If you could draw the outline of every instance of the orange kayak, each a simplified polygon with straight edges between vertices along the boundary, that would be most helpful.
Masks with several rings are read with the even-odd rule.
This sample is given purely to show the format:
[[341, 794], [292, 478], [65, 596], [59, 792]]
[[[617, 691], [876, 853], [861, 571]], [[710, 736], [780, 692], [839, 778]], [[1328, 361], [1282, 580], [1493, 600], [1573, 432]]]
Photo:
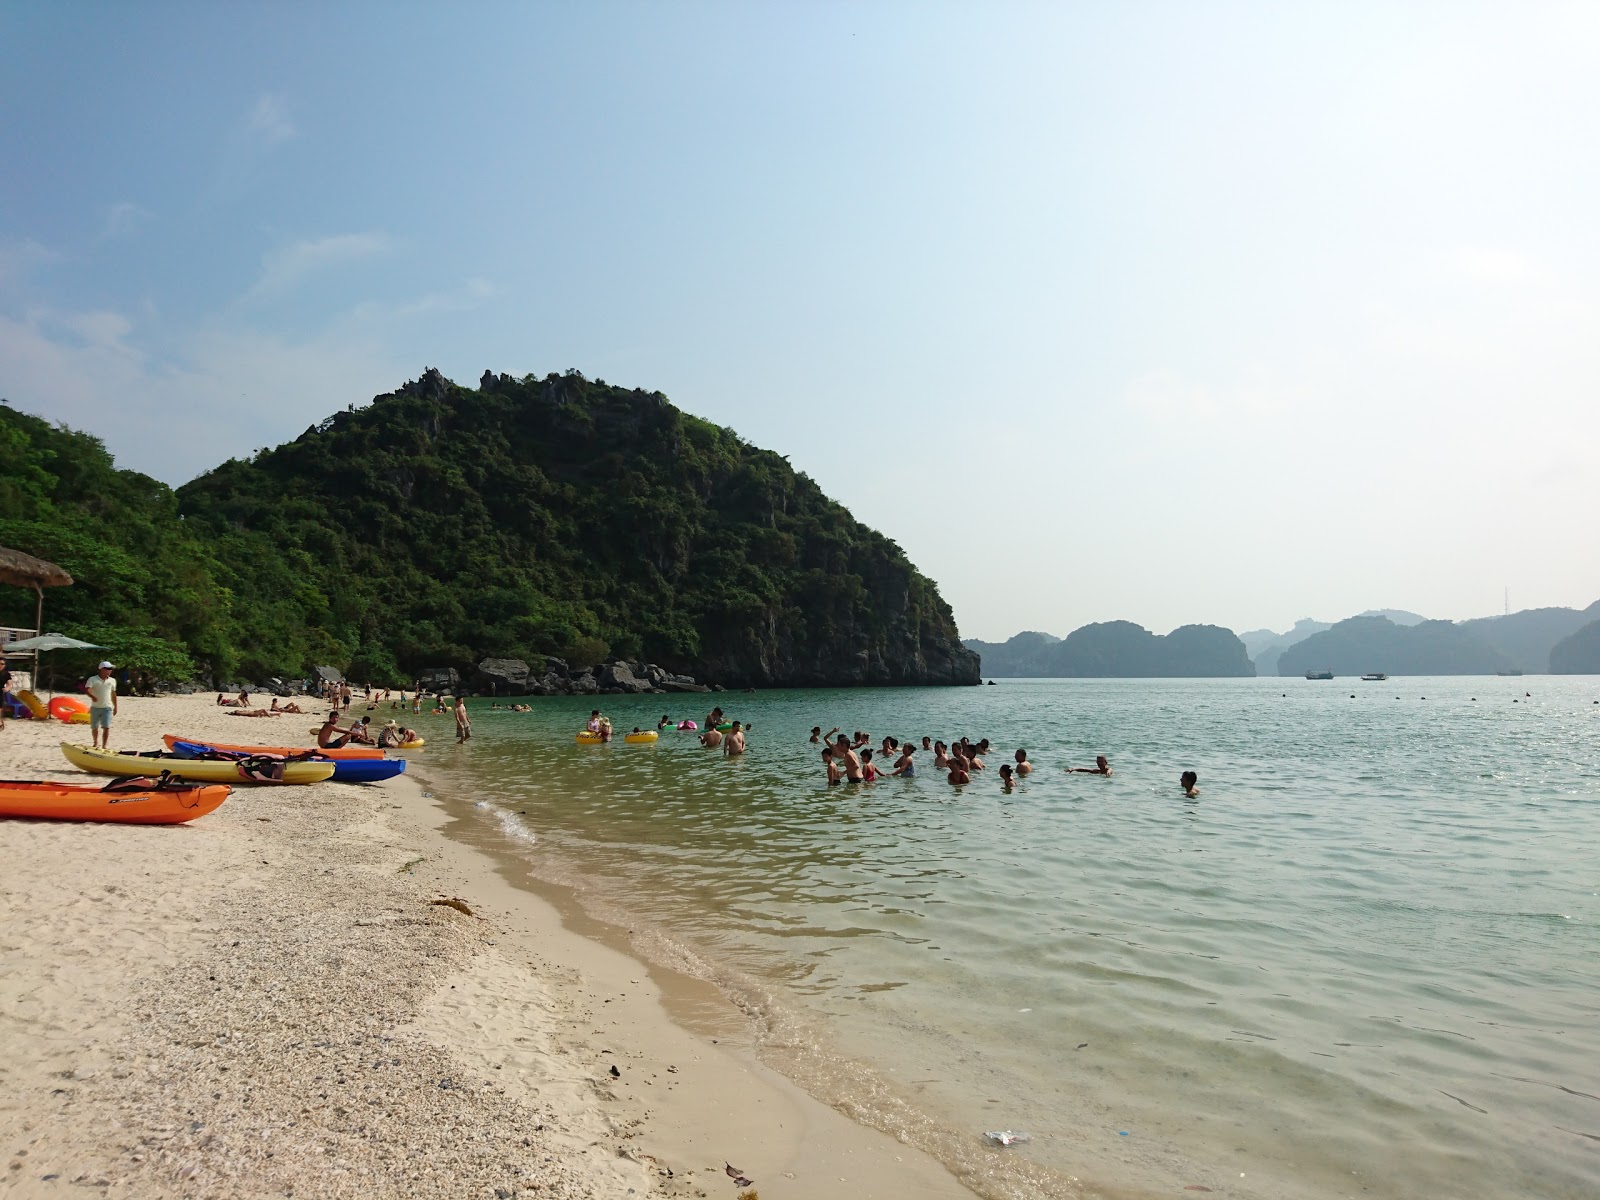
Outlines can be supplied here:
[[246, 745], [227, 744], [200, 737], [182, 737], [178, 735], [166, 734], [162, 738], [169, 750], [178, 742], [198, 743], [213, 749], [231, 753], [255, 754], [288, 757], [313, 752], [317, 757], [333, 760], [352, 760], [381, 759], [385, 757], [385, 750], [372, 746], [349, 746], [342, 748], [292, 747], [269, 747]]
[[132, 785], [115, 783], [105, 787], [22, 781], [0, 781], [0, 817], [12, 817], [139, 824], [175, 824], [190, 821], [216, 810], [233, 790], [228, 785], [153, 787], [147, 780]]

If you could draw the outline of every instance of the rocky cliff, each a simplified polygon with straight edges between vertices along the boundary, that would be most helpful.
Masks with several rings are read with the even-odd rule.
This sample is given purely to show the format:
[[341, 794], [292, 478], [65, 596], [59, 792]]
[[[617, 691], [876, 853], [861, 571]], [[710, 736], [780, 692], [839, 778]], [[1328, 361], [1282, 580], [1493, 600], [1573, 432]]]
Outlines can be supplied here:
[[1003, 676], [1063, 678], [1112, 677], [1248, 677], [1255, 673], [1243, 643], [1230, 630], [1208, 625], [1182, 626], [1163, 637], [1125, 620], [1082, 626], [1062, 640], [1047, 634], [1024, 632], [999, 645], [972, 641], [965, 644], [981, 654], [987, 674]]

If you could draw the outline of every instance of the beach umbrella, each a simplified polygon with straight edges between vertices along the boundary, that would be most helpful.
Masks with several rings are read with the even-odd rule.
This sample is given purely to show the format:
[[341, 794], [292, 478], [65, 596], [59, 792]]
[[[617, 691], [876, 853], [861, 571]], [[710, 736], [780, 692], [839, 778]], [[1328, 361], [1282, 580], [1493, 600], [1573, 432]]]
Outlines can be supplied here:
[[9, 643], [4, 648], [5, 654], [32, 652], [37, 656], [41, 652], [52, 650], [69, 650], [92, 651], [104, 650], [105, 647], [75, 639], [59, 633], [50, 633]]

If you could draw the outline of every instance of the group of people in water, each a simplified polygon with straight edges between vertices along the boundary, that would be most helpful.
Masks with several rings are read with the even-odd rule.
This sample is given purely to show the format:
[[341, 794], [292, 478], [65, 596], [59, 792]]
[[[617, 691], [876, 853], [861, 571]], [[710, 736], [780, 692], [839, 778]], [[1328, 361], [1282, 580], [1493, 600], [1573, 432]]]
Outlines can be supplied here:
[[[820, 726], [812, 728], [809, 741], [820, 746], [828, 784], [870, 784], [884, 777], [914, 777], [917, 773], [915, 740], [884, 737], [878, 747], [872, 748], [870, 734], [857, 730], [852, 737], [835, 728], [824, 734]], [[965, 736], [948, 744], [923, 735], [920, 749], [932, 755], [932, 769], [943, 772], [951, 785], [971, 784], [974, 773], [986, 769], [985, 758], [991, 754], [991, 741], [986, 737], [975, 742]], [[1024, 747], [1014, 750], [1012, 762], [1000, 763], [997, 772], [1003, 791], [1010, 793], [1018, 781], [1034, 772], [1034, 765]], [[1065, 767], [1065, 772], [1109, 776], [1114, 773], [1106, 755], [1097, 755], [1093, 767]], [[1198, 795], [1198, 773], [1187, 769], [1180, 777], [1180, 787], [1190, 799]]]
[[[745, 753], [746, 739], [750, 726], [737, 720], [729, 721], [719, 705], [706, 716], [703, 730], [694, 720], [676, 721], [664, 713], [655, 729], [656, 736], [663, 729], [700, 732], [699, 743], [707, 748], [720, 749], [726, 757], [734, 757]], [[586, 732], [596, 735], [602, 743], [609, 743], [614, 735], [613, 722], [598, 709], [594, 709], [585, 725]], [[629, 736], [634, 737], [648, 733], [639, 726], [634, 726]]]

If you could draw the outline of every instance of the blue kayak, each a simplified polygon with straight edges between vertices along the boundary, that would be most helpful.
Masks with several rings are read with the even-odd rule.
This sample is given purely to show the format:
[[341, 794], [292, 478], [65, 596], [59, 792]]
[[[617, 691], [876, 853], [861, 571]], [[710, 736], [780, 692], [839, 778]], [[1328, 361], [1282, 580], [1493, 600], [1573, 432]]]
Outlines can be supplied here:
[[[406, 770], [406, 760], [399, 758], [368, 759], [335, 759], [332, 782], [359, 783], [377, 782], [395, 777]], [[205, 743], [174, 740], [171, 745], [173, 752], [180, 757], [196, 758], [207, 757], [242, 758], [250, 756], [236, 752], [220, 751]], [[306, 761], [328, 761], [320, 756], [310, 755]]]

